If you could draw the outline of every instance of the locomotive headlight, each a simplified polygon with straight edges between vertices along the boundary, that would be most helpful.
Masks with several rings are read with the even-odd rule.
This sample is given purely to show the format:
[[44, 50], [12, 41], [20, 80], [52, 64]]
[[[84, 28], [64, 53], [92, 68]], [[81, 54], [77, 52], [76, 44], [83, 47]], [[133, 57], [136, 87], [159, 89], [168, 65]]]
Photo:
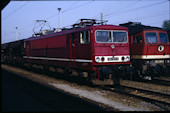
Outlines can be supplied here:
[[164, 46], [162, 45], [161, 44], [158, 48], [158, 51], [161, 52], [164, 50]]
[[115, 45], [111, 45], [111, 48], [114, 49], [115, 47]]
[[166, 63], [170, 63], [170, 60], [166, 60]]
[[120, 58], [122, 59], [123, 62], [125, 59], [125, 57]]
[[130, 59], [130, 57], [127, 56], [126, 59], [128, 62]]
[[102, 63], [105, 59], [103, 56], [101, 59]]
[[170, 63], [170, 60], [167, 60], [167, 63]]
[[97, 61], [95, 62], [97, 62], [101, 61], [100, 60], [99, 56], [98, 58], [97, 56], [95, 60]]

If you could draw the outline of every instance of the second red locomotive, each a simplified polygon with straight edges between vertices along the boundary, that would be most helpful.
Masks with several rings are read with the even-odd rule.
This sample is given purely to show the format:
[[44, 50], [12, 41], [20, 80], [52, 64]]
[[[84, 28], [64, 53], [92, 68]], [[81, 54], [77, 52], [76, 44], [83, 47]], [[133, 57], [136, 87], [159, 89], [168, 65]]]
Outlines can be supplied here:
[[148, 26], [142, 25], [141, 23], [137, 22], [130, 22], [128, 23], [120, 24], [120, 26], [128, 27], [130, 39], [130, 47], [131, 61], [133, 65], [135, 74], [133, 75], [138, 75], [147, 79], [151, 80], [153, 76], [168, 75], [170, 72], [169, 73], [170, 67], [170, 44], [168, 36], [166, 31], [161, 28]]

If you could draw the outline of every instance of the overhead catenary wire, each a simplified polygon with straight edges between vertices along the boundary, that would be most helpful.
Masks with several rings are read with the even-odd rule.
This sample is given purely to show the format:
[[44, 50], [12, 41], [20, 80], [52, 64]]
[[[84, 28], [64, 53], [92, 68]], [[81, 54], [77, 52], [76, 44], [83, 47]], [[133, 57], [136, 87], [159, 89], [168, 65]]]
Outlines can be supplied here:
[[[72, 8], [71, 9], [71, 5], [69, 9], [68, 7], [67, 9], [62, 11], [61, 13], [65, 13], [66, 12], [77, 8], [80, 7], [84, 6], [93, 2], [95, 1], [91, 1], [86, 3], [85, 3], [78, 6], [76, 6]], [[55, 14], [50, 16], [44, 19], [50, 19], [56, 16], [57, 15], [59, 14], [57, 13]]]
[[[137, 3], [139, 3], [137, 2], [141, 0], [138, 0], [125, 6], [115, 11], [114, 10], [114, 14], [116, 12], [122, 11], [120, 10], [128, 8], [136, 4]], [[100, 17], [99, 15], [98, 15], [96, 16], [91, 17], [94, 18], [96, 17], [98, 20]], [[105, 16], [109, 14], [110, 13], [106, 14]], [[98, 16], [99, 16], [98, 19], [97, 16]], [[113, 13], [112, 11], [111, 13]]]
[[18, 8], [8, 15], [1, 20], [3, 21], [7, 19], [7, 18], [16, 12], [20, 9], [22, 8], [30, 2], [28, 0], [27, 2]]
[[[84, 6], [93, 2], [95, 1], [91, 1], [86, 3], [85, 3], [78, 6], [72, 5], [73, 6], [68, 6], [70, 7], [65, 10], [60, 13], [65, 13], [66, 12], [77, 8], [80, 7]], [[33, 23], [31, 24], [30, 24], [26, 26], [19, 29], [18, 28], [18, 32], [20, 30], [22, 30], [29, 27], [34, 25], [34, 23]], [[59, 14], [57, 13], [55, 14], [50, 16], [46, 18], [45, 19], [45, 20], [50, 19]], [[24, 4], [19, 8], [17, 9], [18, 10], [25, 6], [28, 2]], [[14, 31], [15, 32], [10, 32], [7, 34], [6, 35], [10, 34], [14, 34], [16, 32]], [[70, 24], [69, 26], [71, 26]], [[67, 27], [66, 25], [65, 27]], [[76, 7], [73, 7], [74, 6]], [[15, 11], [16, 11], [16, 10], [15, 10]]]
[[[130, 7], [141, 1], [142, 0], [138, 0], [134, 2], [123, 7], [118, 10], [108, 13], [104, 15], [103, 14], [103, 18], [107, 19], [110, 18], [115, 15], [122, 15], [122, 13], [126, 13], [130, 11], [136, 11], [136, 10], [145, 8], [157, 5], [167, 2], [167, 0], [166, 1], [162, 1], [157, 3], [147, 5], [135, 8], [124, 10], [125, 9]], [[99, 16], [98, 19], [100, 18]], [[125, 11], [122, 11], [123, 10]]]
[[76, 1], [72, 4], [66, 9], [63, 11], [71, 9], [72, 7], [76, 5], [79, 1]]
[[[130, 11], [136, 11], [136, 10], [145, 8], [153, 6], [163, 4], [161, 3], [169, 2], [167, 0], [166, 1], [162, 1], [157, 3], [147, 5], [139, 7], [126, 10], [119, 12], [112, 12], [108, 14], [102, 15], [105, 17], [103, 18], [108, 18], [113, 17], [111, 16], [116, 15], [129, 12]], [[109, 16], [110, 16], [110, 17], [106, 17]]]
[[[160, 4], [167, 2], [167, 0], [166, 1], [162, 1], [157, 3], [151, 4], [144, 6], [136, 8], [135, 8], [124, 10], [125, 7], [129, 7], [127, 5], [123, 7], [121, 7], [123, 8], [116, 12], [114, 11], [115, 12], [111, 12], [102, 16], [105, 18], [107, 17], [108, 19], [108, 17], [111, 18], [108, 16], [114, 16], [112, 15], [116, 14], [114, 15], [124, 13], [129, 11], [133, 11], [137, 9], [142, 9], [143, 8], [152, 6]], [[91, 1], [77, 6], [73, 5], [75, 4], [69, 6], [67, 9], [62, 11], [61, 13], [64, 13], [71, 10], [78, 8], [82, 6], [84, 6], [93, 2], [95, 1]], [[35, 24], [30, 24], [26, 26], [19, 29], [17, 30], [22, 30], [27, 28]], [[44, 19], [50, 19], [57, 15], [59, 13], [55, 13], [57, 14], [50, 16]], [[15, 12], [25, 6], [28, 2], [24, 4], [16, 10], [15, 11]], [[139, 1], [135, 1], [135, 2], [130, 5], [130, 6], [135, 4]], [[12, 32], [10, 33], [14, 33], [16, 32]], [[9, 32], [7, 35], [10, 34]], [[125, 11], [122, 11], [123, 10]], [[122, 12], [119, 12], [120, 11]]]
[[[83, 6], [88, 4], [94, 2], [94, 1], [91, 1], [84, 4], [81, 4], [81, 5], [71, 8], [72, 6], [69, 7], [70, 7], [60, 13], [63, 13], [73, 9], [72, 10], [79, 7]], [[168, 1], [159, 2], [159, 3], [151, 4], [146, 6], [142, 6], [143, 7], [135, 8], [135, 9], [129, 9], [129, 10], [125, 10], [125, 11], [123, 11], [124, 13], [125, 11], [135, 10], [135, 9], [140, 9], [141, 8], [149, 7], [149, 6], [157, 5], [157, 4], [160, 4]], [[15, 12], [25, 6], [26, 4], [28, 4], [29, 1], [24, 4], [22, 6], [15, 10]], [[112, 13], [116, 13], [116, 12], [112, 12], [105, 15], [103, 15], [103, 17], [109, 16], [109, 15], [112, 15]], [[51, 16], [50, 16], [44, 19], [49, 19], [55, 16], [59, 13], [56, 14]], [[30, 26], [34, 24], [27, 25], [26, 27], [24, 27], [18, 30], [21, 30], [27, 28], [27, 26]], [[130, 4], [131, 7], [133, 5], [137, 3], [137, 1], [135, 1], [135, 3], [132, 4]], [[125, 7], [128, 7], [128, 6], [124, 6], [122, 9], [119, 10], [119, 11], [125, 8]], [[117, 13], [119, 13], [118, 11]], [[15, 32], [13, 32], [14, 34]], [[4, 17], [7, 18], [7, 17]], [[70, 9], [71, 8], [71, 9]], [[13, 12], [14, 13], [14, 12]], [[11, 14], [10, 14], [11, 15]]]
[[151, 15], [144, 16], [135, 18], [127, 19], [115, 22], [113, 23], [120, 23], [125, 22], [131, 20], [135, 20], [146, 19], [155, 17], [165, 15], [167, 15], [169, 11], [167, 10], [168, 11], [164, 11]]
[[105, 16], [106, 17], [115, 13], [121, 12], [119, 11], [126, 9], [124, 8], [128, 8], [134, 5], [140, 1], [141, 0], [138, 0], [134, 2], [123, 7], [116, 11], [109, 13], [103, 16]]

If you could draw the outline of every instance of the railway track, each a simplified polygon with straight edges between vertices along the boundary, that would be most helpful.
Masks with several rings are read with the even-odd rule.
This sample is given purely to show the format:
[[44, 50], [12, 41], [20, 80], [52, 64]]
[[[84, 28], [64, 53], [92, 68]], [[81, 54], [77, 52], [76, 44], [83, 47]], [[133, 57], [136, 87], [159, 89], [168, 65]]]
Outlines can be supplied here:
[[155, 77], [154, 77], [152, 82], [151, 80], [151, 83], [156, 84], [165, 85], [166, 86], [170, 86], [170, 77]]
[[[146, 85], [147, 86], [151, 88], [150, 83], [145, 83], [145, 84], [141, 82], [132, 81], [124, 80], [123, 80], [119, 83], [121, 83], [121, 86], [116, 88], [114, 88], [110, 86], [111, 87], [105, 87], [107, 86], [102, 87], [102, 89], [112, 91], [123, 94], [128, 95], [139, 98], [143, 100], [151, 103], [154, 104], [167, 111], [170, 110], [170, 93], [166, 93], [161, 91], [151, 91], [150, 89], [146, 89]], [[142, 87], [135, 87], [137, 83], [138, 84]], [[159, 85], [162, 87], [164, 86]], [[155, 86], [157, 86], [156, 84]], [[130, 85], [127, 85], [128, 84]]]
[[159, 77], [154, 77], [154, 79], [162, 80], [169, 81], [170, 83], [170, 77], [166, 76], [163, 76]]
[[170, 86], [158, 84], [154, 84], [150, 82], [144, 82], [138, 81], [124, 80], [120, 80], [120, 84], [124, 86], [133, 87], [134, 88], [138, 88], [146, 90], [155, 91], [153, 92], [158, 92], [170, 95]]
[[170, 110], [170, 95], [168, 94], [161, 93], [147, 90], [142, 89], [138, 88], [130, 87], [122, 85], [119, 85], [121, 86], [115, 88], [111, 87], [102, 87], [103, 89], [116, 92], [123, 94], [128, 95], [139, 98], [143, 100], [151, 103], [156, 105], [165, 110], [168, 111]]
[[165, 79], [161, 79], [157, 77], [153, 78], [154, 79], [147, 81], [149, 80], [138, 79], [140, 80], [135, 80], [133, 81], [144, 83], [153, 84], [166, 86], [170, 86], [170, 81]]

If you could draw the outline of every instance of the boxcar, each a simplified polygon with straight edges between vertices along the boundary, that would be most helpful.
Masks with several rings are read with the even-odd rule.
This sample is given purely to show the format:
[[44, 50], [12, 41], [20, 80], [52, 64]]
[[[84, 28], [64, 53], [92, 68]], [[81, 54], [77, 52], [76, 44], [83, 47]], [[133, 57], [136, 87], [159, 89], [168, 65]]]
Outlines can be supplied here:
[[11, 42], [5, 43], [1, 45], [1, 62], [8, 63], [12, 64], [23, 63], [23, 57], [24, 51], [23, 47], [24, 41], [23, 39], [21, 40], [19, 40]]

